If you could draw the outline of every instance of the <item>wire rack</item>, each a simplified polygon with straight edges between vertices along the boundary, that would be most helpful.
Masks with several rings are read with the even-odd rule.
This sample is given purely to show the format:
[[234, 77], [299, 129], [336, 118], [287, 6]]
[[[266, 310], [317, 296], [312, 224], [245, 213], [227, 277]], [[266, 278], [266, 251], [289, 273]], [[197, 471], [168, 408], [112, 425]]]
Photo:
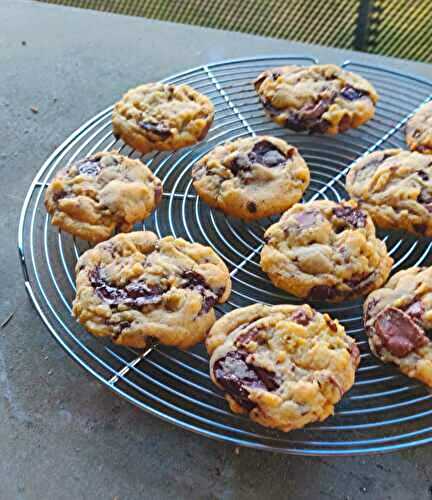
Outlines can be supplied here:
[[[203, 435], [239, 445], [285, 453], [311, 455], [349, 455], [391, 451], [432, 442], [432, 396], [424, 386], [403, 376], [393, 366], [380, 364], [370, 353], [361, 322], [361, 300], [334, 305], [314, 303], [317, 310], [326, 311], [340, 320], [350, 335], [357, 339], [361, 352], [361, 362], [355, 385], [338, 405], [334, 416], [321, 423], [287, 434], [263, 428], [229, 411], [221, 393], [211, 383], [208, 372], [208, 359], [202, 344], [187, 352], [158, 345], [142, 351], [111, 345], [88, 335], [71, 317], [71, 304], [75, 292], [74, 267], [79, 256], [89, 245], [52, 227], [43, 206], [44, 188], [60, 167], [75, 159], [102, 149], [118, 148], [123, 154], [141, 157], [111, 135], [110, 106], [92, 118], [72, 134], [46, 161], [32, 182], [23, 205], [19, 228], [19, 250], [27, 290], [40, 316], [50, 332], [72, 358], [111, 390], [142, 409], [167, 421]], [[251, 84], [254, 77], [268, 67], [289, 64], [309, 65], [318, 62], [310, 57], [269, 56], [260, 58], [225, 61], [195, 68], [164, 80], [175, 84], [188, 83], [211, 98], [216, 108], [215, 122], [204, 143], [171, 154], [163, 153], [144, 156], [144, 160], [164, 182], [164, 201], [153, 215], [137, 228], [153, 229], [160, 237], [169, 234], [210, 245], [223, 257], [231, 271], [233, 291], [229, 302], [218, 308], [218, 314], [258, 302], [273, 304], [300, 302], [272, 285], [258, 265], [264, 229], [275, 220], [270, 218], [247, 224], [210, 209], [196, 195], [191, 185], [190, 171], [193, 164], [214, 146], [230, 139], [257, 134], [273, 134], [298, 147], [311, 169], [311, 184], [304, 197], [305, 201], [319, 198], [337, 200], [345, 199], [344, 178], [351, 163], [361, 155], [378, 149], [404, 146], [404, 124], [420, 105], [432, 98], [432, 82], [391, 70], [350, 62], [343, 63], [345, 68], [362, 74], [374, 84], [381, 96], [375, 118], [359, 129], [333, 137], [293, 133], [277, 126], [265, 116]], [[432, 241], [425, 239], [417, 239], [406, 234], [380, 232], [394, 260], [394, 271], [414, 265], [432, 264]]]

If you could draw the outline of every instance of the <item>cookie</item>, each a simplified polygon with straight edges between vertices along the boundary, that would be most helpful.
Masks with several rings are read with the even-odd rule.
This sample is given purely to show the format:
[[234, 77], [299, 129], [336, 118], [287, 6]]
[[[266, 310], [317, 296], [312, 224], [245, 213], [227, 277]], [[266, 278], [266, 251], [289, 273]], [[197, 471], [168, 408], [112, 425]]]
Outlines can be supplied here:
[[413, 267], [396, 273], [383, 288], [376, 290], [369, 295], [364, 305], [364, 321], [370, 347], [375, 356], [385, 363], [393, 363], [406, 375], [419, 380], [428, 386], [432, 388], [432, 342], [428, 334], [432, 329], [432, 267]]
[[406, 128], [406, 141], [411, 150], [426, 154], [432, 154], [432, 101], [431, 101], [421, 107], [407, 123]]
[[130, 231], [134, 224], [148, 217], [162, 199], [162, 183], [141, 160], [126, 157], [115, 151], [101, 152], [75, 162], [60, 171], [51, 182], [46, 191], [45, 200], [46, 209], [52, 216], [52, 223], [71, 234], [94, 243], [108, 239], [116, 230], [124, 232]]
[[214, 108], [211, 100], [187, 85], [175, 86], [171, 84], [157, 83], [148, 83], [129, 90], [114, 107], [112, 117], [113, 134], [143, 154], [153, 151], [170, 151], [195, 144], [205, 137], [212, 123], [214, 115]]
[[357, 200], [362, 207], [367, 210], [377, 225], [383, 228], [394, 229], [398, 228], [421, 235], [432, 236], [432, 156], [395, 149], [389, 149], [372, 153], [357, 161], [351, 168], [346, 180], [346, 188], [351, 197]]
[[248, 220], [256, 219], [280, 213], [284, 211], [300, 200], [309, 183], [310, 176], [308, 167], [296, 148], [289, 145], [283, 140], [268, 136], [243, 138], [218, 146], [199, 161], [192, 169], [193, 185], [199, 196], [209, 205], [220, 210], [229, 215]]
[[357, 74], [346, 71], [333, 64], [307, 66], [288, 66], [270, 69], [260, 74], [254, 81], [254, 85], [266, 112], [273, 121], [280, 125], [296, 131], [307, 131], [317, 133], [336, 134], [340, 132], [344, 132], [350, 128], [356, 128], [368, 121], [374, 116], [378, 95], [373, 86], [366, 80]]
[[280, 220], [268, 228], [264, 236], [266, 242], [261, 253], [261, 267], [275, 285], [296, 296], [310, 300], [337, 302], [362, 296], [379, 287], [385, 282], [390, 272], [393, 261], [388, 254], [384, 243], [375, 236], [375, 227], [367, 212], [360, 209], [354, 201], [337, 203], [329, 200], [321, 200], [302, 204], [297, 204], [283, 214]]
[[186, 349], [201, 341], [215, 321], [214, 304], [226, 302], [230, 294], [231, 282], [227, 267], [211, 248], [169, 236], [159, 240], [154, 233], [142, 231], [118, 235], [86, 251], [79, 259], [76, 266], [76, 297], [73, 304], [73, 316], [92, 334], [99, 337], [108, 337], [113, 343], [140, 348], [145, 347], [149, 339], [153, 338], [164, 344]]
[[360, 360], [359, 350], [352, 338], [346, 335], [344, 329], [337, 320], [333, 320], [326, 314], [321, 314], [307, 305], [298, 306], [290, 305], [269, 306], [257, 304], [230, 312], [213, 325], [206, 340], [207, 349], [210, 355], [210, 374], [213, 382], [223, 391], [232, 411], [236, 413], [247, 413], [256, 423], [285, 431], [300, 428], [309, 423], [323, 420], [333, 414], [335, 405], [354, 383], [355, 372]]

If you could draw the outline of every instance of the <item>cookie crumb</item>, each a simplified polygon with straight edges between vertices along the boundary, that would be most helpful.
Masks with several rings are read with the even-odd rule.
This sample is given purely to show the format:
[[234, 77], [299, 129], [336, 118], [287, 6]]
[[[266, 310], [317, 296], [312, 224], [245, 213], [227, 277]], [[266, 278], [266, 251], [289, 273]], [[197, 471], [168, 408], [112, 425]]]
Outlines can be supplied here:
[[40, 111], [39, 110], [37, 107], [33, 106], [31, 106], [30, 109], [34, 114], [36, 114]]

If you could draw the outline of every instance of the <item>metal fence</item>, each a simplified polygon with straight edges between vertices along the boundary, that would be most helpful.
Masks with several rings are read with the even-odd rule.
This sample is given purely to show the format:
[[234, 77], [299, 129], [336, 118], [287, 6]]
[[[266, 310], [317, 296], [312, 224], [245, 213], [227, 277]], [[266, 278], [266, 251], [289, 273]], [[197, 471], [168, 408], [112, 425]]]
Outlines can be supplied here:
[[432, 53], [430, 41], [432, 37], [432, 0], [337, 0], [139, 0], [38, 0], [49, 3], [66, 5], [209, 27], [243, 32], [266, 36], [300, 41], [389, 55], [428, 62], [432, 62]]

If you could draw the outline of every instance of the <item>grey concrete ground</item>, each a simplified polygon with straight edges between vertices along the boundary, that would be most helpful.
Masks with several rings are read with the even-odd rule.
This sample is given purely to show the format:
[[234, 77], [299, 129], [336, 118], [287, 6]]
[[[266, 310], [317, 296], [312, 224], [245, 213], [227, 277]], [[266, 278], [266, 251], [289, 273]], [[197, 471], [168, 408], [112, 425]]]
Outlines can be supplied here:
[[[272, 53], [310, 53], [339, 62], [348, 57], [348, 53], [260, 38], [44, 5], [22, 0], [0, 0], [0, 124], [1, 132], [0, 165], [1, 171], [0, 222], [2, 229], [0, 307], [0, 323], [13, 310], [16, 314], [0, 333], [0, 500], [22, 499], [26, 500], [176, 498], [208, 499], [217, 498], [363, 499], [422, 500], [432, 498], [432, 470], [430, 466], [430, 448], [421, 448], [397, 454], [376, 457], [320, 459], [272, 455], [245, 449], [235, 455], [233, 447], [201, 438], [169, 425], [139, 411], [116, 397], [95, 382], [74, 364], [48, 334], [26, 297], [16, 254], [16, 236], [18, 215], [25, 191], [40, 164], [67, 135], [91, 115], [110, 104], [124, 90], [137, 82], [160, 78], [188, 67], [225, 58]], [[432, 77], [431, 67], [393, 60], [386, 63]], [[31, 106], [37, 107], [38, 113], [31, 112]]]

